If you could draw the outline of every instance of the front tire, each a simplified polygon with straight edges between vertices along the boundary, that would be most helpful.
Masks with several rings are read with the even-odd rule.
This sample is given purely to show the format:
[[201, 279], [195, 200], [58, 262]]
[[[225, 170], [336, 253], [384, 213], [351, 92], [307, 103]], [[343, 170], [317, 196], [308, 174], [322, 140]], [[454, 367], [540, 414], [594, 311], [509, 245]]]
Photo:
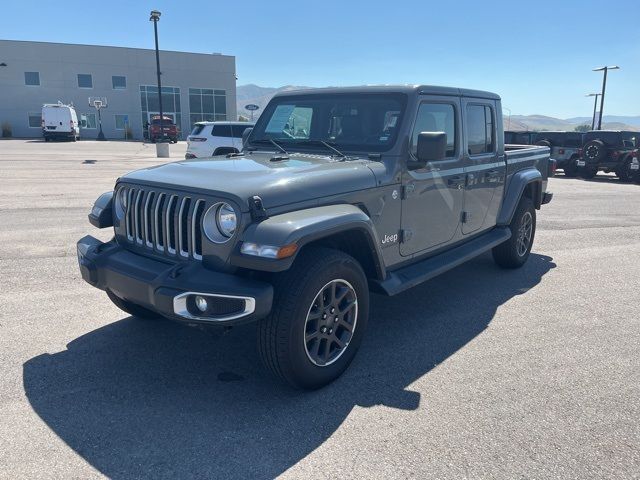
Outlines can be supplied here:
[[108, 289], [106, 292], [110, 300], [119, 308], [129, 315], [144, 319], [158, 318], [159, 315], [150, 310], [122, 299], [117, 296]]
[[493, 248], [492, 252], [494, 260], [498, 265], [504, 268], [514, 269], [523, 266], [529, 257], [535, 236], [536, 224], [536, 212], [532, 200], [527, 197], [523, 197], [520, 202], [508, 227], [511, 231], [511, 238], [507, 241]]
[[272, 311], [269, 316], [258, 323], [258, 350], [263, 363], [274, 375], [295, 388], [306, 389], [317, 389], [337, 379], [347, 368], [355, 356], [367, 326], [369, 307], [369, 296], [367, 280], [362, 268], [354, 258], [340, 251], [322, 247], [311, 247], [302, 251], [289, 271], [279, 274], [274, 281], [275, 294]]

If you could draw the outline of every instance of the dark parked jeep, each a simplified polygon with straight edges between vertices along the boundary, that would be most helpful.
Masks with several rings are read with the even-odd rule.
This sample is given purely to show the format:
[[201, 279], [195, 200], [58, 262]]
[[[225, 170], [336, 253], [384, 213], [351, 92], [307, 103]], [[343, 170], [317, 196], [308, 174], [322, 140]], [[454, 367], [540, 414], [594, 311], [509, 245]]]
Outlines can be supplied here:
[[633, 151], [637, 148], [640, 137], [640, 132], [626, 131], [609, 131], [601, 130], [587, 132], [584, 137], [584, 142], [582, 150], [582, 158], [577, 161], [579, 175], [585, 178], [593, 178], [600, 169], [606, 173], [615, 172], [621, 181], [632, 181], [634, 177]]
[[551, 149], [551, 156], [557, 163], [557, 168], [563, 169], [565, 176], [570, 177], [575, 177], [577, 173], [577, 162], [580, 157], [580, 149], [583, 144], [584, 133], [572, 131], [543, 131], [537, 133], [535, 145], [546, 146]]
[[536, 138], [537, 132], [531, 131], [504, 131], [504, 138], [505, 144], [522, 145], [534, 145]]
[[162, 316], [179, 321], [224, 326], [257, 321], [258, 350], [266, 367], [278, 377], [299, 388], [317, 388], [337, 378], [348, 367], [365, 335], [369, 313], [369, 291], [393, 296], [489, 250], [499, 266], [517, 269], [527, 261], [534, 241], [537, 210], [553, 196], [546, 191], [549, 172], [555, 168], [547, 147], [504, 146], [500, 97], [492, 93], [463, 89], [426, 86], [388, 86], [306, 90], [275, 95], [247, 137], [243, 152], [205, 159], [187, 160], [139, 170], [118, 178], [114, 190], [98, 198], [88, 219], [98, 228], [113, 228], [115, 237], [106, 244], [88, 235], [77, 242], [78, 259], [83, 280], [104, 291], [119, 308], [135, 316]]

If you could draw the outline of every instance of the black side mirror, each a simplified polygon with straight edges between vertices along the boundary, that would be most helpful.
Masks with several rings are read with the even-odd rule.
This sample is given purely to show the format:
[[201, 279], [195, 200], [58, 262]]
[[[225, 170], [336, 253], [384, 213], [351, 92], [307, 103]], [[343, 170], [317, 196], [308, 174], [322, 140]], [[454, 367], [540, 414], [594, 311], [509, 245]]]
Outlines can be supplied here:
[[249, 137], [253, 129], [254, 128], [247, 128], [243, 131], [242, 136], [242, 141], [243, 149], [246, 144]]
[[417, 144], [417, 153], [416, 151], [417, 162], [413, 160], [411, 167], [414, 168], [422, 168], [426, 166], [428, 162], [439, 161], [446, 158], [447, 136], [445, 132], [422, 132], [418, 135]]

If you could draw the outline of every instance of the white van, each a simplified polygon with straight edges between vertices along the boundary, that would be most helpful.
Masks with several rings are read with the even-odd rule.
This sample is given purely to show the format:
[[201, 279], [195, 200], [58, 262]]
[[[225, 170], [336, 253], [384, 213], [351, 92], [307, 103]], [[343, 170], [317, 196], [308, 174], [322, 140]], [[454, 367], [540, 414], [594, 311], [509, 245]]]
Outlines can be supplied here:
[[252, 128], [255, 124], [247, 122], [218, 121], [214, 122], [196, 122], [191, 133], [187, 138], [187, 151], [185, 155], [185, 159], [199, 158], [203, 158], [242, 151], [242, 134], [248, 128]]
[[79, 126], [76, 111], [72, 105], [67, 105], [60, 102], [56, 104], [44, 104], [42, 108], [42, 124], [43, 134], [45, 141], [61, 138], [68, 139], [75, 141], [79, 138]]

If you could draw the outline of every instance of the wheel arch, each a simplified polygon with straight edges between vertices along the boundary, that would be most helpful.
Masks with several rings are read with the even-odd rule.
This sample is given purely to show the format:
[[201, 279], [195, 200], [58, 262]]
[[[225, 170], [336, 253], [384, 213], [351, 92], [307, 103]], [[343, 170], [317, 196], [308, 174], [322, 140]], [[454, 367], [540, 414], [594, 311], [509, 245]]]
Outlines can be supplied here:
[[234, 147], [226, 146], [222, 147], [218, 147], [214, 150], [213, 155], [214, 156], [221, 155], [225, 155], [231, 153], [238, 153], [238, 149]]
[[542, 174], [537, 169], [529, 168], [515, 173], [511, 179], [506, 190], [506, 194], [502, 206], [502, 208], [497, 220], [497, 225], [508, 225], [511, 221], [520, 201], [523, 196], [530, 198], [533, 202], [536, 209], [540, 209], [542, 202]]
[[251, 225], [243, 233], [241, 241], [256, 243], [262, 245], [283, 246], [297, 243], [298, 248], [293, 256], [279, 260], [256, 257], [242, 254], [239, 247], [231, 259], [231, 263], [237, 266], [254, 270], [274, 272], [288, 270], [302, 251], [311, 246], [322, 246], [336, 249], [348, 254], [357, 259], [369, 278], [384, 279], [386, 275], [380, 244], [373, 223], [367, 214], [355, 205], [341, 204], [311, 208], [277, 215]]

